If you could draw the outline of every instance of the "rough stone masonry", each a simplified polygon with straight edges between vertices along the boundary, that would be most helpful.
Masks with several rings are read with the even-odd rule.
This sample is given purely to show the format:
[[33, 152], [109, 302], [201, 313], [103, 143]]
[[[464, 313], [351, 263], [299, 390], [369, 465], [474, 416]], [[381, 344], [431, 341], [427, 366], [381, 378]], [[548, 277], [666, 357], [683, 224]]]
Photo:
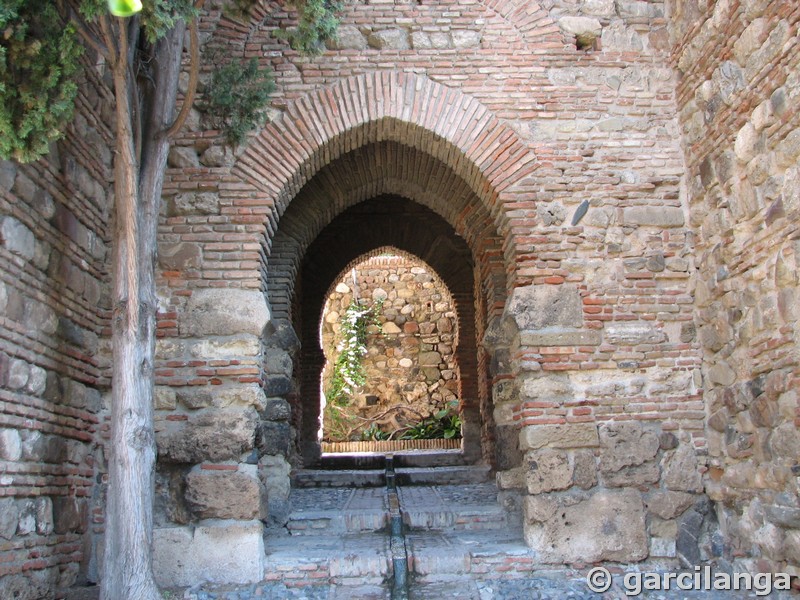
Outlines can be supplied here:
[[[524, 497], [524, 537], [543, 564], [725, 561], [739, 570], [800, 573], [798, 290], [800, 158], [800, 4], [762, 0], [375, 0], [346, 2], [337, 39], [320, 57], [301, 57], [273, 32], [292, 25], [295, 15], [278, 2], [260, 1], [247, 21], [224, 17], [222, 0], [210, 0], [200, 22], [204, 56], [252, 57], [273, 69], [277, 86], [266, 125], [233, 150], [197, 109], [170, 154], [159, 233], [156, 419], [158, 449], [156, 554], [161, 583], [259, 581], [263, 576], [263, 523], [286, 518], [290, 468], [313, 465], [319, 454], [318, 384], [325, 357], [316, 340], [326, 291], [349, 264], [388, 245], [423, 260], [449, 289], [458, 316], [462, 407], [479, 446], [468, 459], [493, 465], [499, 488]], [[77, 580], [100, 578], [110, 385], [109, 292], [113, 105], [104, 71], [87, 54], [77, 113], [66, 138], [35, 164], [0, 163], [0, 596], [51, 598]], [[587, 199], [588, 213], [573, 223], [574, 211]], [[224, 561], [234, 547], [238, 558], [235, 568]]]

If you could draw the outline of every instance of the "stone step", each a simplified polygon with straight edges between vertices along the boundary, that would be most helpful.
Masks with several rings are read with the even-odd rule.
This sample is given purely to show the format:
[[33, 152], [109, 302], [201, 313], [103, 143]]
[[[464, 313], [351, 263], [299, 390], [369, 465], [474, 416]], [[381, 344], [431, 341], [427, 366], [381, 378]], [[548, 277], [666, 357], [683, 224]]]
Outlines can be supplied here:
[[392, 569], [389, 537], [384, 533], [368, 533], [340, 535], [319, 535], [312, 538], [297, 538], [293, 536], [266, 536], [265, 582], [279, 582], [294, 586], [322, 584], [357, 585], [381, 585], [391, 577]]
[[386, 490], [382, 488], [302, 488], [292, 490], [289, 501], [292, 507], [288, 521], [285, 526], [289, 533], [295, 536], [304, 535], [359, 533], [379, 531], [388, 528], [389, 512]]
[[499, 576], [510, 572], [517, 576], [529, 574], [533, 571], [535, 563], [535, 553], [525, 545], [520, 531], [506, 528], [490, 531], [420, 532], [409, 533], [406, 537], [406, 543], [409, 559], [409, 567], [417, 582], [436, 581], [445, 578], [462, 576], [466, 574], [476, 578]]
[[[421, 467], [395, 466], [395, 481], [398, 486], [431, 485], [456, 485], [488, 482], [491, 477], [491, 467], [482, 465], [453, 465], [449, 466]], [[304, 469], [293, 472], [292, 483], [295, 488], [331, 487], [380, 487], [386, 484], [385, 469]]]
[[498, 530], [506, 529], [518, 522], [518, 515], [508, 511], [497, 502], [497, 490], [494, 484], [488, 483], [477, 484], [400, 487], [398, 491], [404, 526], [411, 531], [429, 530], [440, 531], [465, 531]]
[[491, 467], [483, 465], [457, 466], [415, 467], [401, 467], [395, 469], [397, 486], [434, 485], [459, 485], [485, 483], [491, 479]]
[[295, 471], [292, 475], [292, 484], [294, 488], [345, 487], [361, 488], [370, 487], [381, 487], [385, 485], [385, 473], [382, 467], [381, 469], [343, 469], [339, 470], [319, 469], [307, 469]]

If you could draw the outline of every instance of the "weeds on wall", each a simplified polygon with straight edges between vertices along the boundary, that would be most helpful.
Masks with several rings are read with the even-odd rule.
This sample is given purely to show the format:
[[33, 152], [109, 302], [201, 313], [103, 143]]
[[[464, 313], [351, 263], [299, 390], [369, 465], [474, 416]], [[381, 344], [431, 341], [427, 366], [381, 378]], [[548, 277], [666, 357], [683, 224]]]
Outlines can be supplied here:
[[326, 394], [326, 398], [329, 404], [340, 406], [348, 406], [351, 402], [359, 387], [366, 383], [366, 376], [362, 361], [367, 352], [366, 342], [368, 328], [372, 325], [381, 328], [379, 317], [381, 313], [383, 303], [380, 299], [371, 306], [363, 305], [353, 300], [344, 312], [340, 321], [342, 340], [337, 348], [339, 354], [335, 362], [330, 386]]

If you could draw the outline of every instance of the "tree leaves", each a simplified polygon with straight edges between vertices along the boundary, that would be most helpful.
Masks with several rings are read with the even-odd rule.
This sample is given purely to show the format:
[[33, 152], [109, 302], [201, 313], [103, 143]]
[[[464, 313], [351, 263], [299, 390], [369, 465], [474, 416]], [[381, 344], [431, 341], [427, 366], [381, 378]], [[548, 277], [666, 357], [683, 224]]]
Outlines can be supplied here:
[[33, 3], [22, 0], [5, 0], [0, 8], [0, 156], [4, 159], [12, 158], [21, 162], [29, 162], [37, 159], [48, 151], [51, 142], [63, 136], [63, 130], [72, 118], [77, 85], [74, 79], [79, 67], [78, 59], [84, 49], [78, 44], [74, 27], [64, 22], [53, 2]]

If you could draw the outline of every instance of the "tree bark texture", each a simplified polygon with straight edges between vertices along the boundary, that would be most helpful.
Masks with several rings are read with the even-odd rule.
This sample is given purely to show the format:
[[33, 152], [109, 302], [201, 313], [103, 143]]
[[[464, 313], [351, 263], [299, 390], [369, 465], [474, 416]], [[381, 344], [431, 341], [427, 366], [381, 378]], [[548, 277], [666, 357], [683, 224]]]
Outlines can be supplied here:
[[[174, 113], [185, 26], [181, 23], [152, 47], [151, 82], [140, 86], [133, 78], [136, 49], [127, 47], [124, 25], [113, 68], [116, 101], [115, 218], [112, 247], [113, 312], [112, 321], [113, 368], [110, 442], [105, 541], [101, 595], [102, 600], [157, 600], [161, 598], [153, 575], [151, 546], [153, 520], [155, 445], [153, 422], [154, 357], [157, 305], [154, 273], [157, 248], [157, 226], [164, 174], [170, 143], [166, 133]], [[137, 131], [141, 131], [141, 157], [137, 156]]]

